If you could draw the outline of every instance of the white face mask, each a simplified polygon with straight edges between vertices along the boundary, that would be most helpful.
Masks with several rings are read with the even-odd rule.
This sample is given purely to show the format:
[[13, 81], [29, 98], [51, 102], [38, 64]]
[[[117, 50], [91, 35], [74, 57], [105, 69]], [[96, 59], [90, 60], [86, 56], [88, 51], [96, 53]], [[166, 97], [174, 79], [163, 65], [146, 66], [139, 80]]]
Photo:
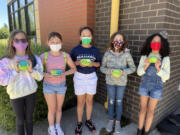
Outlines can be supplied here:
[[55, 52], [58, 52], [62, 47], [62, 45], [60, 44], [51, 44], [50, 47], [51, 50]]

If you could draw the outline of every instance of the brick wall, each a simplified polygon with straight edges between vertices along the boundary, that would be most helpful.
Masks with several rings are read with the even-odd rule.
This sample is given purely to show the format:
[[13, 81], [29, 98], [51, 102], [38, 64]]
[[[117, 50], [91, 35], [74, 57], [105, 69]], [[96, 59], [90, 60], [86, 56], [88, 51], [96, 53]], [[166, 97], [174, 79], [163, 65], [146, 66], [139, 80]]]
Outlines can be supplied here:
[[[106, 46], [109, 40], [110, 31], [110, 23], [111, 5], [111, 0], [96, 0], [95, 5], [95, 45], [100, 51], [103, 56], [103, 54], [106, 48]], [[98, 78], [99, 76], [97, 92], [96, 96], [96, 100], [103, 104], [105, 102], [106, 98], [106, 89], [105, 84], [104, 75], [99, 72], [98, 73]]]
[[[171, 50], [171, 56], [170, 54], [171, 62], [171, 78], [164, 86], [163, 95], [163, 99], [159, 102], [155, 111], [155, 115], [152, 128], [154, 126], [162, 119], [174, 110], [180, 103], [179, 92], [177, 90], [180, 83], [180, 30], [180, 4], [178, 0], [120, 0], [120, 6], [119, 29], [120, 31], [125, 34], [129, 41], [131, 49], [132, 55], [137, 66], [139, 61], [140, 55], [140, 51], [144, 41], [150, 35], [156, 32], [163, 30], [167, 30], [169, 35], [169, 39]], [[138, 90], [140, 81], [140, 76], [139, 78], [136, 73], [128, 77], [129, 81], [126, 89], [124, 101], [124, 116], [128, 117], [133, 121], [137, 123], [138, 122], [139, 102], [139, 95], [137, 95]], [[109, 35], [109, 20], [110, 15], [107, 11], [103, 11], [104, 6], [111, 0], [104, 2], [96, 0], [96, 19], [95, 28], [98, 29], [96, 33], [97, 34], [96, 39], [97, 37], [96, 43], [97, 47], [101, 49], [102, 53], [108, 41], [101, 38]], [[106, 92], [104, 82], [104, 76], [100, 74], [100, 80], [101, 82], [98, 91], [98, 95], [97, 99], [105, 100], [106, 96]], [[100, 15], [104, 15], [106, 12], [107, 14], [106, 18], [109, 18], [103, 20], [104, 16], [98, 16]], [[106, 29], [101, 29], [104, 25]], [[107, 8], [110, 9], [110, 7]]]
[[87, 26], [91, 26], [94, 30], [95, 26], [95, 0], [87, 0], [87, 16], [86, 14], [87, 20], [86, 18], [87, 22], [86, 21], [87, 25]]
[[63, 38], [64, 45], [63, 48], [68, 52], [75, 46], [79, 43], [79, 31], [80, 27], [88, 25], [92, 27], [94, 27], [94, 20], [93, 20], [95, 12], [94, 11], [94, 5], [95, 7], [94, 0], [89, 1], [85, 0], [55, 0], [51, 1], [49, 0], [43, 1], [45, 0], [39, 0], [39, 10], [40, 30], [41, 40], [43, 44], [46, 44], [48, 34], [53, 31], [56, 31], [62, 34]]

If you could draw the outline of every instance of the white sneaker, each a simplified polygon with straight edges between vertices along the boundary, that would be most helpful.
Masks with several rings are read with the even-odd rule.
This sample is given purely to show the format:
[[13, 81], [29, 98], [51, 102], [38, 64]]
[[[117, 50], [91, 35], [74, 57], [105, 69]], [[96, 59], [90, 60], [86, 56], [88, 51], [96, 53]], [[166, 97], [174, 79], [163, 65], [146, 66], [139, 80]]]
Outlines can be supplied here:
[[114, 123], [114, 121], [109, 121], [106, 126], [106, 131], [111, 132], [112, 132]]
[[50, 130], [50, 128], [48, 128], [48, 135], [56, 135], [56, 131], [54, 127], [54, 130]]
[[121, 128], [120, 122], [117, 123], [116, 121], [115, 128], [115, 133], [119, 134], [120, 133], [122, 129]]
[[57, 135], [64, 135], [64, 133], [61, 127], [59, 126], [60, 127], [56, 128], [56, 131]]

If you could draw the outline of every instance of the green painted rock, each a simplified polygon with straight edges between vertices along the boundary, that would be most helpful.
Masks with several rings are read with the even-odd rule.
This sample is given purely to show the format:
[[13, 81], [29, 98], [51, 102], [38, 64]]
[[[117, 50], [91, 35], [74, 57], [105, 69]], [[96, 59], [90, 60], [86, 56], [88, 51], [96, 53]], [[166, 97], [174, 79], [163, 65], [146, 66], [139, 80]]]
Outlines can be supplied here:
[[87, 66], [89, 66], [91, 64], [91, 60], [89, 59], [81, 59], [81, 61], [80, 61], [82, 65]]
[[51, 70], [50, 74], [51, 72], [51, 75], [58, 76], [62, 74], [62, 70]]
[[112, 75], [115, 77], [120, 77], [121, 73], [121, 71], [117, 69], [115, 69], [112, 71]]
[[149, 57], [149, 63], [156, 63], [158, 59], [156, 58], [158, 57]]
[[18, 65], [18, 69], [22, 71], [28, 70], [29, 66], [29, 63], [27, 61], [23, 60], [19, 62]]

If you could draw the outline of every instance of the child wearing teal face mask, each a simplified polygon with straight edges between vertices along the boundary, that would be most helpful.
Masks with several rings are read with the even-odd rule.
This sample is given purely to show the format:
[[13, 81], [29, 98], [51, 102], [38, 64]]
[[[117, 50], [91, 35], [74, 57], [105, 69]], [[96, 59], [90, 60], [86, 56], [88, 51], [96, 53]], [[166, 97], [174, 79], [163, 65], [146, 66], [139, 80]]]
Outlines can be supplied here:
[[80, 39], [81, 41], [79, 45], [72, 49], [71, 54], [71, 56], [76, 65], [77, 69], [77, 71], [74, 76], [74, 83], [75, 93], [77, 96], [77, 113], [78, 121], [77, 126], [75, 130], [75, 135], [80, 135], [82, 132], [82, 120], [84, 108], [84, 104], [86, 103], [86, 118], [87, 118], [85, 123], [91, 132], [96, 132], [96, 129], [94, 125], [91, 120], [91, 116], [93, 105], [93, 97], [96, 93], [97, 81], [96, 69], [100, 66], [101, 58], [100, 53], [97, 48], [92, 45], [92, 41], [93, 33], [92, 29], [89, 27], [84, 27], [80, 29]]
[[[170, 75], [170, 61], [169, 54], [170, 50], [169, 47], [169, 43], [167, 39], [167, 32], [162, 32], [151, 35], [147, 38], [142, 49], [141, 54], [142, 55], [139, 64], [137, 71], [138, 76], [142, 76], [138, 94], [140, 95], [140, 102], [141, 106], [139, 116], [139, 125], [137, 133], [137, 135], [148, 135], [152, 122], [154, 114], [154, 111], [158, 102], [162, 97], [163, 83], [164, 83], [169, 79]], [[144, 122], [145, 123], [145, 127], [143, 130]]]

